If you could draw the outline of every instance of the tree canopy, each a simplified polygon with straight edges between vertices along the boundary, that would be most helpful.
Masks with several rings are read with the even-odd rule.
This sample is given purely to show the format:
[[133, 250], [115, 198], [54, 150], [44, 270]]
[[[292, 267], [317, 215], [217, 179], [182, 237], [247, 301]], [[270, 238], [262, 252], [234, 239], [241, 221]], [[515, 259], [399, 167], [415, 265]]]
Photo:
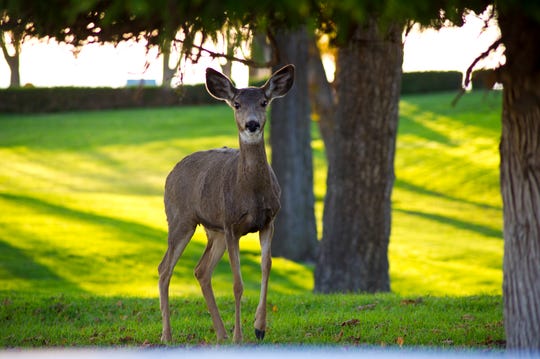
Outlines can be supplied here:
[[[441, 27], [448, 19], [452, 24], [461, 25], [465, 11], [481, 12], [494, 1], [478, 0], [460, 0], [440, 1], [420, 0], [403, 2], [395, 0], [379, 1], [366, 0], [362, 1], [347, 0], [341, 1], [330, 0], [322, 1], [298, 0], [263, 0], [255, 2], [226, 0], [190, 1], [162, 0], [89, 0], [85, 1], [69, 0], [53, 0], [45, 2], [32, 0], [0, 0], [0, 31], [24, 32], [26, 36], [42, 38], [54, 38], [59, 41], [78, 46], [93, 42], [112, 43], [129, 40], [146, 40], [149, 46], [161, 45], [170, 40], [182, 42], [184, 54], [193, 54], [194, 48], [199, 50], [206, 39], [215, 37], [226, 27], [242, 29], [238, 41], [248, 38], [252, 31], [271, 33], [282, 27], [294, 28], [303, 26], [329, 34], [337, 42], [346, 41], [350, 36], [355, 23], [362, 23], [374, 15], [381, 27], [393, 22], [418, 22], [426, 26]], [[523, 6], [533, 13], [538, 12], [538, 6], [524, 1]], [[497, 2], [495, 6], [504, 6], [515, 2]]]

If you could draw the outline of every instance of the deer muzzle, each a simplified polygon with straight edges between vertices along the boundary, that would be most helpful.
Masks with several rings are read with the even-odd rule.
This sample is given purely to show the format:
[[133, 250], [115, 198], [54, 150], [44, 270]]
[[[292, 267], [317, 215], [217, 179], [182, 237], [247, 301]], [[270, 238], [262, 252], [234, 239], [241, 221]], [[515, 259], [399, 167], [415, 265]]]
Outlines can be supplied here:
[[248, 131], [252, 133], [256, 132], [260, 127], [260, 123], [254, 120], [251, 120], [247, 122], [245, 126]]

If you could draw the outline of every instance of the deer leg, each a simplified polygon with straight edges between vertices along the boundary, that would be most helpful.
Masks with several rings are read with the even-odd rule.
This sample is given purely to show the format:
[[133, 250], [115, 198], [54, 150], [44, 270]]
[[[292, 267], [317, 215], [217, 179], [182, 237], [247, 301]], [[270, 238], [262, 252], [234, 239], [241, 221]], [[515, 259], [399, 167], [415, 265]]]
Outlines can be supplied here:
[[235, 324], [233, 338], [235, 343], [242, 343], [241, 311], [241, 299], [243, 292], [243, 283], [241, 273], [239, 251], [239, 238], [236, 238], [230, 230], [226, 234], [227, 246], [231, 269], [232, 270], [234, 283], [233, 287], [235, 300]]
[[206, 230], [208, 241], [206, 249], [197, 265], [195, 269], [195, 275], [198, 280], [204, 297], [211, 316], [218, 341], [221, 341], [227, 338], [227, 334], [217, 306], [211, 282], [211, 277], [216, 265], [222, 257], [226, 248], [226, 244], [224, 234], [214, 231]]
[[274, 228], [273, 220], [267, 227], [260, 231], [259, 236], [260, 236], [261, 254], [261, 270], [262, 274], [261, 283], [261, 287], [259, 303], [256, 311], [254, 327], [255, 327], [255, 337], [260, 340], [264, 339], [266, 328], [266, 310], [268, 282], [272, 263], [271, 254], [271, 244]]
[[161, 341], [164, 342], [170, 342], [172, 338], [171, 333], [169, 303], [169, 287], [174, 267], [190, 240], [194, 232], [194, 228], [177, 225], [172, 231], [169, 227], [168, 244], [168, 248], [164, 256], [162, 261], [158, 267], [159, 279], [160, 309], [161, 309], [163, 326]]

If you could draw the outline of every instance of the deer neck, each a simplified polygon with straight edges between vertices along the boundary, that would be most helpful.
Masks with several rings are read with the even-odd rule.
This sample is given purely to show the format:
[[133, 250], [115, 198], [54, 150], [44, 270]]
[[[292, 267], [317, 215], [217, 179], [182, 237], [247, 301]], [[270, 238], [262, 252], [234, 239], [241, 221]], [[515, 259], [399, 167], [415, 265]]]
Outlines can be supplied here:
[[239, 172], [238, 181], [241, 182], [249, 182], [255, 184], [267, 185], [268, 172], [268, 164], [266, 154], [265, 145], [263, 140], [252, 143], [246, 143], [240, 140], [240, 154], [238, 166], [238, 174]]

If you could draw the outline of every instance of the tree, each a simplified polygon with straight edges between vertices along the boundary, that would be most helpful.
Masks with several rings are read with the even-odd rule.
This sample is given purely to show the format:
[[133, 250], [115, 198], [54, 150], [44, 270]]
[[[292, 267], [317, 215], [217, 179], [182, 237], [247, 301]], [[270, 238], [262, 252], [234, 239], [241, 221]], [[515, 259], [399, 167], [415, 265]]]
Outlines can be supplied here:
[[272, 246], [273, 254], [298, 261], [315, 261], [318, 244], [314, 211], [313, 176], [311, 142], [311, 123], [309, 99], [306, 95], [308, 91], [307, 67], [308, 55], [308, 35], [305, 28], [294, 30], [279, 30], [274, 34], [278, 63], [273, 69], [276, 70], [283, 65], [290, 63], [296, 64], [295, 85], [288, 95], [280, 101], [272, 104], [270, 134], [272, 149], [272, 165], [282, 189], [281, 204], [281, 209], [276, 219], [274, 240]]
[[[493, 50], [499, 45], [505, 45], [506, 63], [496, 71], [503, 86], [503, 105], [501, 147], [501, 189], [503, 201], [505, 253], [504, 258], [504, 283], [503, 288], [505, 323], [508, 348], [540, 349], [540, 231], [540, 103], [540, 89], [538, 82], [540, 75], [540, 48], [536, 45], [540, 31], [540, 6], [537, 2], [493, 1], [472, 0], [443, 2], [417, 1], [400, 4], [393, 2], [382, 5], [381, 18], [413, 20], [421, 22], [425, 26], [439, 26], [448, 20], [457, 25], [462, 25], [463, 14], [469, 11], [482, 12], [487, 8], [492, 8], [499, 21], [502, 37], [488, 50]], [[341, 105], [339, 75], [344, 63], [338, 62], [337, 95]], [[329, 177], [349, 177], [351, 173], [341, 173], [330, 170]], [[343, 155], [344, 148], [329, 152], [331, 157]], [[325, 131], [339, 129], [339, 125], [325, 126]], [[318, 276], [324, 276], [324, 269], [317, 266]], [[342, 24], [347, 23], [339, 14], [332, 19], [342, 18], [337, 23]], [[338, 124], [340, 114], [336, 112], [333, 120]], [[381, 163], [373, 168], [379, 171], [384, 168]], [[325, 207], [325, 229], [327, 225], [326, 214], [330, 209]], [[336, 250], [332, 256], [337, 257], [343, 253]], [[333, 195], [331, 192], [326, 200], [327, 206]], [[370, 86], [359, 85], [365, 92]], [[346, 220], [342, 219], [343, 225], [349, 225]], [[331, 148], [342, 146], [334, 143]], [[329, 184], [327, 191], [334, 190]], [[325, 251], [323, 242], [321, 256]], [[356, 268], [352, 262], [350, 269]], [[350, 13], [355, 13], [354, 9], [350, 9]], [[379, 136], [386, 135], [379, 132]]]
[[500, 80], [504, 86], [503, 95], [502, 131], [500, 150], [501, 160], [501, 189], [503, 201], [504, 227], [504, 275], [503, 288], [505, 325], [508, 348], [523, 349], [540, 349], [540, 87], [538, 83], [540, 76], [540, 50], [537, 39], [540, 35], [540, 6], [536, 3], [528, 3], [521, 8], [508, 3], [497, 7], [502, 42], [505, 46], [506, 64], [498, 70]]
[[[22, 46], [25, 40], [33, 36], [39, 37], [50, 32], [55, 32], [54, 23], [50, 17], [49, 8], [42, 3], [35, 4], [29, 0], [23, 0], [16, 2], [0, 1], [0, 48], [10, 70], [10, 88], [20, 87], [20, 55]], [[58, 16], [52, 16], [55, 20]]]
[[401, 38], [402, 26], [392, 24], [381, 30], [378, 21], [373, 17], [364, 24], [356, 24], [345, 44], [338, 47], [336, 70], [336, 94], [338, 103], [332, 123], [326, 130], [331, 132], [325, 136], [332, 140], [324, 142], [328, 149], [328, 172], [323, 224], [323, 236], [315, 274], [315, 290], [321, 292], [373, 292], [390, 290], [387, 252], [390, 232], [391, 194], [394, 177], [393, 168], [398, 117], [398, 109], [403, 51]]
[[0, 32], [0, 47], [10, 70], [10, 87], [13, 88], [20, 87], [20, 69], [19, 71], [20, 53], [24, 33], [21, 27], [15, 27], [10, 30], [4, 30]]

